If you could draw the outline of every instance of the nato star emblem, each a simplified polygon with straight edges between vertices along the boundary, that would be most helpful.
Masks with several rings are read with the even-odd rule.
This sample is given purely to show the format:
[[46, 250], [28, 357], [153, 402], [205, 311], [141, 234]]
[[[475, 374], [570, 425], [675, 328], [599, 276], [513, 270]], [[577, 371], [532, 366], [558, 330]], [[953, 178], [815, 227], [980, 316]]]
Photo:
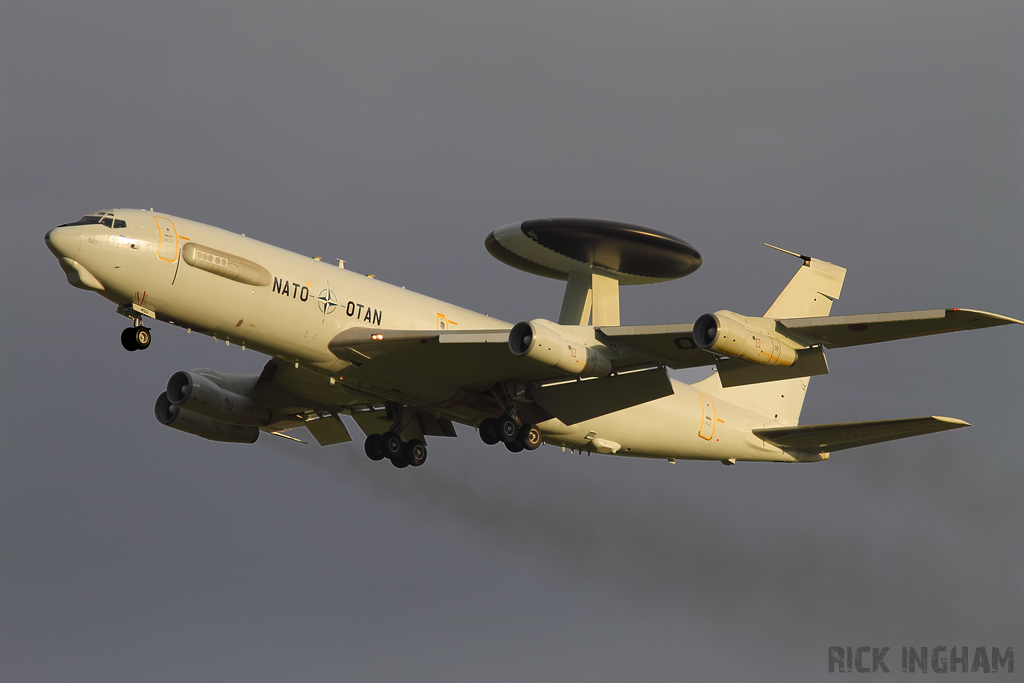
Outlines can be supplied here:
[[320, 310], [326, 315], [332, 313], [337, 306], [337, 300], [333, 292], [329, 288], [321, 291], [321, 292], [317, 298]]

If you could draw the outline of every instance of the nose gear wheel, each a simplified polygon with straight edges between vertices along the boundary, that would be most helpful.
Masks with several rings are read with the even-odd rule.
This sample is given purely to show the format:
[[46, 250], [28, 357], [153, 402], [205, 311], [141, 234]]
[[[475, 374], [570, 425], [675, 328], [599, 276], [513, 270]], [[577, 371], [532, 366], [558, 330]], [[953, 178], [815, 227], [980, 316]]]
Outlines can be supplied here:
[[121, 343], [124, 348], [129, 351], [143, 350], [149, 347], [151, 342], [151, 329], [143, 326], [137, 326], [126, 328], [122, 331], [120, 338]]

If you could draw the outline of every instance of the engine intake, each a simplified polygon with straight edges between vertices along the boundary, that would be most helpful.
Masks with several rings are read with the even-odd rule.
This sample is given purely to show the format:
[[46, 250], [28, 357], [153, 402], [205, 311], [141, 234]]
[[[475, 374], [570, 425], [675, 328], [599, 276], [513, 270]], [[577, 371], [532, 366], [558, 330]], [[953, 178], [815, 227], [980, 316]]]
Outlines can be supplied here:
[[509, 347], [513, 354], [526, 357], [537, 362], [563, 371], [570, 374], [602, 377], [610, 375], [612, 368], [611, 361], [599, 350], [566, 338], [557, 329], [558, 325], [547, 321], [535, 320], [528, 322], [521, 322], [515, 325], [509, 335]]
[[773, 366], [791, 366], [797, 360], [797, 350], [788, 344], [773, 336], [748, 328], [745, 317], [726, 311], [720, 311], [713, 314], [705, 314], [699, 317], [693, 327], [693, 339], [696, 345], [705, 350], [722, 355], [740, 358], [757, 364]]
[[250, 444], [256, 442], [259, 436], [259, 428], [235, 424], [228, 424], [183, 408], [172, 403], [169, 399], [167, 392], [163, 392], [157, 399], [154, 410], [157, 419], [160, 423], [177, 430], [214, 441]]
[[193, 371], [180, 371], [173, 374], [168, 381], [166, 395], [171, 404], [184, 410], [222, 422], [236, 425], [269, 424], [271, 420], [270, 411], [255, 404], [250, 397], [224, 388], [208, 377]]

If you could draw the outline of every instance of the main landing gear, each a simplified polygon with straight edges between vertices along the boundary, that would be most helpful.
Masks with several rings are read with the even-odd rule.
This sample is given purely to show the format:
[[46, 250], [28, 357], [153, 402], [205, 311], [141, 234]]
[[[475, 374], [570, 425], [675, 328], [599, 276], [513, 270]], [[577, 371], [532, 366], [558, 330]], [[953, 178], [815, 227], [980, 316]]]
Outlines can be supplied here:
[[372, 434], [367, 437], [364, 443], [364, 449], [368, 457], [375, 462], [388, 458], [396, 468], [402, 469], [409, 466], [418, 467], [425, 463], [427, 456], [427, 447], [422, 439], [413, 439], [407, 442], [402, 440], [401, 435], [415, 415], [415, 411], [396, 403], [388, 403], [386, 407], [388, 416], [393, 422], [391, 428], [383, 434]]
[[510, 415], [505, 415], [499, 418], [486, 418], [480, 423], [479, 431], [481, 439], [488, 445], [494, 445], [502, 441], [508, 451], [515, 453], [525, 450], [531, 451], [537, 449], [543, 442], [542, 435], [536, 425], [532, 424], [520, 425], [516, 418]]
[[123, 330], [120, 337], [123, 348], [129, 351], [143, 350], [149, 347], [151, 342], [151, 329], [139, 324], [138, 326], [130, 327]]
[[364, 449], [368, 457], [375, 462], [388, 458], [395, 467], [400, 469], [410, 466], [417, 467], [423, 465], [427, 458], [427, 448], [425, 443], [417, 438], [407, 442], [403, 441], [397, 433], [390, 431], [384, 434], [373, 434], [368, 436], [364, 443]]
[[427, 447], [422, 439], [413, 439], [407, 442], [402, 440], [401, 435], [410, 422], [415, 416], [415, 411], [409, 410], [397, 403], [390, 403], [386, 405], [388, 415], [393, 421], [391, 428], [385, 433], [368, 435], [364, 443], [364, 449], [368, 457], [374, 461], [380, 461], [386, 458], [390, 460], [394, 467], [401, 469], [409, 466], [418, 467], [424, 464], [427, 458]]

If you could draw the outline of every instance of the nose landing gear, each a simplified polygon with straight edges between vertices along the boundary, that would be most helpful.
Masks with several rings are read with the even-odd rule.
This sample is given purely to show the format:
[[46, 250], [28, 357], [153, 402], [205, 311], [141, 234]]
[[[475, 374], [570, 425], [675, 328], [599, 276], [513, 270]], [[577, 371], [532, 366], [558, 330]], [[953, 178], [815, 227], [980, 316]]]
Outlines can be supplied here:
[[120, 338], [123, 348], [129, 351], [143, 350], [149, 347], [151, 342], [151, 329], [140, 325], [134, 327], [130, 327], [123, 330]]
[[131, 307], [124, 305], [117, 306], [116, 312], [128, 318], [132, 321], [132, 326], [125, 329], [121, 332], [120, 339], [122, 347], [128, 351], [132, 351], [143, 350], [149, 347], [152, 339], [151, 329], [144, 325], [143, 319], [139, 313]]

